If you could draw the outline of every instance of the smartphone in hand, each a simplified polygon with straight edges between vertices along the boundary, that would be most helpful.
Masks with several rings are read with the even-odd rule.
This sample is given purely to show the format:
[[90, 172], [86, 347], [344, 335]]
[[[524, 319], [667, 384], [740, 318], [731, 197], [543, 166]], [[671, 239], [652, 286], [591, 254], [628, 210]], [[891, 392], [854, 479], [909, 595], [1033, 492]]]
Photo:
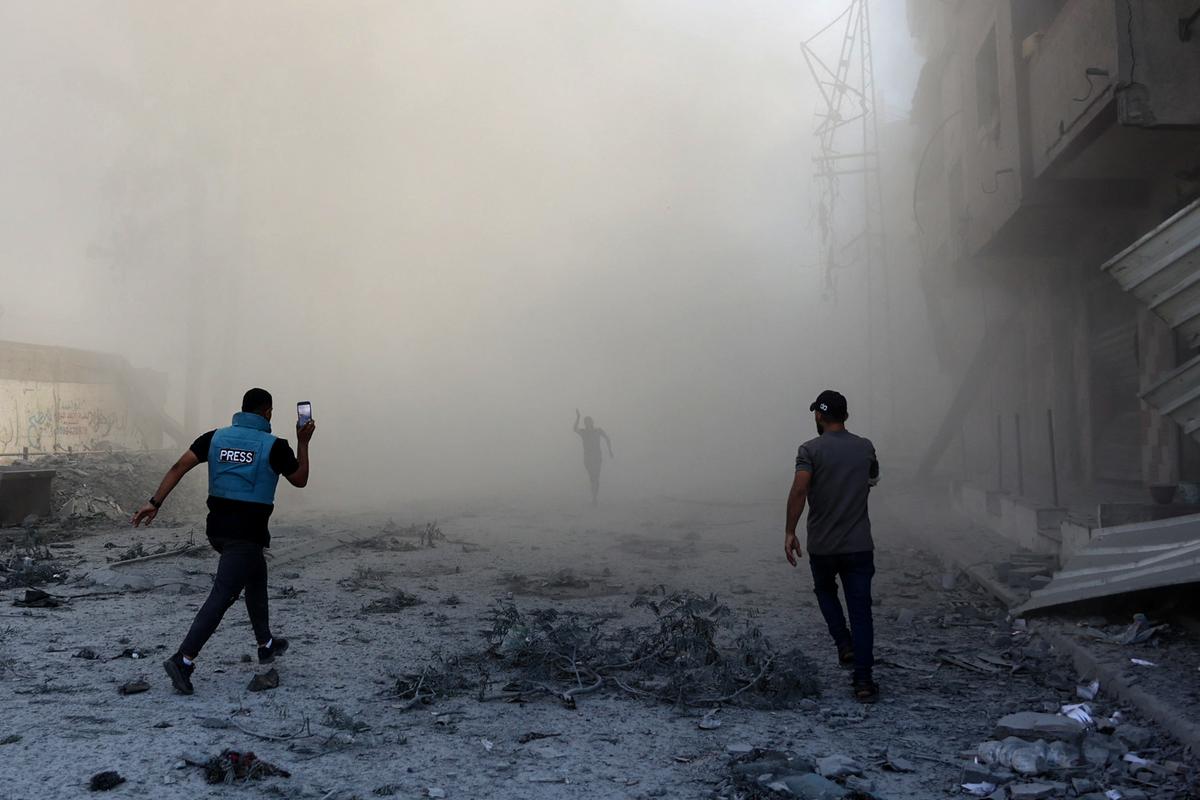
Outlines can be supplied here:
[[311, 402], [307, 401], [301, 401], [297, 403], [297, 428], [303, 427], [312, 420], [312, 413]]

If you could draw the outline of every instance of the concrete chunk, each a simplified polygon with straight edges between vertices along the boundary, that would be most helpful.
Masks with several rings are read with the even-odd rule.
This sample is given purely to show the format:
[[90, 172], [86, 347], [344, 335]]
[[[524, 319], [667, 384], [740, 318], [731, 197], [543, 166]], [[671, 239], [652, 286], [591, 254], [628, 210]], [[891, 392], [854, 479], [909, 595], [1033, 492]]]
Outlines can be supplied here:
[[1147, 728], [1129, 724], [1122, 724], [1117, 727], [1115, 734], [1118, 739], [1125, 743], [1130, 750], [1141, 750], [1149, 747], [1153, 740], [1153, 732]]
[[973, 762], [963, 765], [962, 773], [959, 784], [988, 783], [1002, 787], [1016, 779], [1015, 773], [995, 765], [986, 765]]
[[1059, 787], [1046, 783], [1023, 783], [1010, 785], [1008, 789], [1011, 800], [1043, 800], [1047, 798], [1053, 798], [1059, 791]]
[[800, 775], [793, 775], [784, 777], [779, 780], [791, 794], [803, 800], [841, 800], [847, 795], [847, 790], [823, 777], [812, 772]]
[[997, 724], [993, 736], [1000, 739], [1012, 736], [1028, 740], [1046, 739], [1073, 742], [1078, 742], [1087, 730], [1083, 724], [1073, 719], [1061, 715], [1035, 712], [1020, 712], [1003, 717]]
[[825, 778], [838, 778], [853, 775], [863, 775], [863, 768], [858, 763], [844, 755], [836, 754], [827, 757], [818, 759], [816, 763], [816, 771]]

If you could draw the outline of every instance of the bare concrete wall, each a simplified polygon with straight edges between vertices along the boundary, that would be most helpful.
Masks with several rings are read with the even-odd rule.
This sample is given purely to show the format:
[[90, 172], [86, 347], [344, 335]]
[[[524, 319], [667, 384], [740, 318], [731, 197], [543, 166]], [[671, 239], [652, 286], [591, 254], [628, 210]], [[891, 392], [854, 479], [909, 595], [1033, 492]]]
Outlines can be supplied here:
[[1133, 0], [1117, 0], [1122, 90], [1118, 93], [1121, 124], [1144, 126], [1200, 126], [1200, 21], [1192, 25], [1189, 37], [1185, 40], [1180, 31], [1179, 22], [1196, 11], [1196, 0], [1156, 0], [1152, 3]]
[[123, 359], [112, 355], [79, 350], [0, 341], [0, 453], [19, 453], [27, 448], [32, 453], [51, 453], [69, 450], [118, 449], [155, 449], [163, 447], [165, 378], [159, 374], [131, 368]]
[[[1034, 174], [1040, 176], [1115, 99], [1114, 91], [1118, 78], [1117, 49], [1117, 20], [1112, 0], [1073, 0], [1034, 46], [1029, 63], [1030, 87], [1030, 131]], [[1089, 69], [1106, 74], [1088, 74]]]

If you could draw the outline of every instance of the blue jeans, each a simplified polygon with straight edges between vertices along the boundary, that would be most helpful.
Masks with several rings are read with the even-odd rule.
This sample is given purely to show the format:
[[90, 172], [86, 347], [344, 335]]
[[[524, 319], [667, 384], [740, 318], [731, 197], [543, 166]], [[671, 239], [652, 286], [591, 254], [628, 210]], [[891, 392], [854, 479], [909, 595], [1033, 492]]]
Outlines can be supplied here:
[[[851, 644], [854, 652], [854, 678], [855, 682], [871, 680], [873, 665], [873, 631], [871, 582], [874, 574], [873, 551], [831, 555], [809, 555], [814, 582], [814, 591], [831, 635], [839, 649]], [[839, 596], [837, 580], [840, 576], [849, 619], [849, 629]]]

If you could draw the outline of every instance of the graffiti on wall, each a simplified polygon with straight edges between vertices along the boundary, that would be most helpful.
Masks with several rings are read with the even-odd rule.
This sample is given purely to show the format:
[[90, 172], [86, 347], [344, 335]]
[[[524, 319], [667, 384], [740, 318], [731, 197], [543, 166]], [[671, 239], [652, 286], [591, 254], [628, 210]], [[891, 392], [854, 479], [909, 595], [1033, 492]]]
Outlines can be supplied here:
[[161, 442], [151, 442], [148, 434], [137, 425], [120, 390], [112, 384], [58, 383], [0, 380], [0, 453], [18, 453], [28, 448], [30, 452], [45, 453], [71, 450], [124, 449], [145, 449], [159, 446]]

